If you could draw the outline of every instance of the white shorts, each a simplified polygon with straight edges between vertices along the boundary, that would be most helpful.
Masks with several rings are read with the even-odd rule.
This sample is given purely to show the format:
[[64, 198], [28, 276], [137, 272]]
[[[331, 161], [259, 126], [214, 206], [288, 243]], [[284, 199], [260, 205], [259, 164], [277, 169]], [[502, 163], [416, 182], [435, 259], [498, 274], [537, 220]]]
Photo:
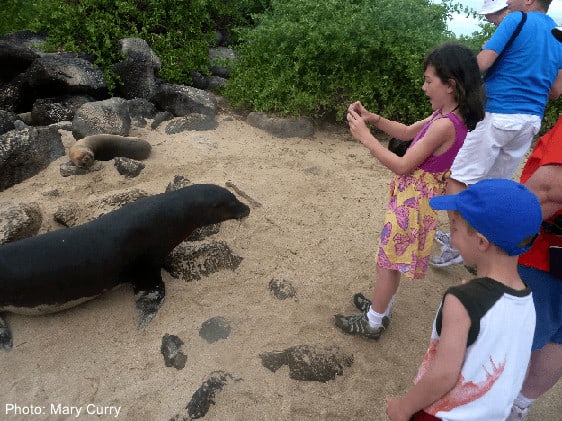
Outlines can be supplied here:
[[483, 179], [496, 178], [512, 179], [517, 168], [530, 146], [535, 135], [539, 132], [541, 124], [541, 118], [535, 115], [521, 114], [502, 114], [486, 112], [484, 119], [477, 124], [476, 128], [468, 133], [463, 145], [457, 155], [451, 168], [451, 178], [470, 186]]

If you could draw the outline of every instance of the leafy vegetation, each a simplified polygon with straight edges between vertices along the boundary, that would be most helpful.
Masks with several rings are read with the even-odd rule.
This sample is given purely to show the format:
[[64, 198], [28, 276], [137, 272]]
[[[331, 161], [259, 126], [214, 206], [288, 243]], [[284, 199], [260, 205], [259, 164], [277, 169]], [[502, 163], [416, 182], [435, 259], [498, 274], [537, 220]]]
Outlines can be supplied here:
[[35, 1], [21, 0], [3, 0], [2, 5], [0, 8], [0, 34], [3, 34], [18, 30], [26, 29], [30, 29], [33, 25], [38, 12], [39, 6]]
[[327, 115], [341, 118], [350, 101], [360, 100], [369, 108], [382, 111], [388, 118], [415, 119], [428, 112], [427, 103], [421, 90], [422, 80], [422, 60], [428, 50], [453, 35], [446, 31], [446, 6], [423, 0], [379, 0], [375, 2], [364, 0], [349, 1], [325, 0], [321, 2], [296, 0], [272, 0], [270, 9], [259, 17], [259, 25], [240, 34], [241, 44], [237, 51], [239, 58], [224, 94], [235, 104], [248, 106], [258, 111], [271, 111], [281, 114]]
[[[103, 69], [109, 84], [118, 83], [111, 71], [111, 66], [121, 59], [117, 43], [120, 38], [137, 37], [145, 39], [163, 63], [159, 76], [168, 83], [189, 84], [191, 71], [209, 74], [208, 48], [217, 44], [216, 30], [226, 35], [229, 45], [236, 50], [238, 59], [232, 66], [230, 80], [223, 92], [233, 105], [283, 115], [303, 115], [341, 119], [349, 102], [357, 100], [388, 117], [408, 122], [426, 115], [431, 110], [422, 89], [422, 59], [428, 50], [455, 35], [447, 31], [446, 22], [451, 13], [475, 13], [451, 0], [435, 3], [431, 0], [349, 0], [345, 2], [333, 0], [162, 0], [4, 0], [0, 12], [0, 34], [27, 29], [48, 33], [48, 49], [86, 52], [93, 57], [96, 65]], [[459, 40], [477, 52], [495, 28], [487, 23], [480, 31]], [[546, 110], [544, 129], [550, 127], [557, 119], [562, 107], [555, 101]]]
[[224, 32], [229, 33], [229, 28], [251, 23], [251, 14], [262, 10], [268, 4], [264, 1], [236, 0], [232, 1], [212, 0], [36, 0], [32, 2], [25, 0], [4, 0], [11, 4], [0, 12], [0, 30], [4, 33], [25, 28], [48, 34], [48, 49], [85, 52], [93, 57], [96, 65], [104, 70], [107, 80], [115, 82], [110, 66], [121, 59], [117, 43], [120, 38], [139, 37], [146, 41], [162, 61], [161, 77], [169, 83], [190, 83], [190, 71], [196, 70], [208, 74], [208, 48], [216, 43], [216, 30], [222, 30], [221, 24], [228, 25]]

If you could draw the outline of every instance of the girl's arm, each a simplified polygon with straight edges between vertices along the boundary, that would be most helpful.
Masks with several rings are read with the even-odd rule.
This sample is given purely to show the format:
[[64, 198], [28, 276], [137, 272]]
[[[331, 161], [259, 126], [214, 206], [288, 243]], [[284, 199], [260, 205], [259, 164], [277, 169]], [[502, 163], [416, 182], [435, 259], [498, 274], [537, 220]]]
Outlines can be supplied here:
[[412, 140], [417, 135], [424, 125], [432, 117], [430, 116], [422, 121], [418, 121], [409, 126], [399, 122], [386, 119], [378, 114], [368, 111], [359, 101], [351, 104], [348, 108], [348, 113], [353, 111], [361, 116], [365, 122], [370, 124], [394, 138], [402, 140]]
[[444, 301], [442, 313], [442, 330], [435, 356], [427, 371], [414, 387], [407, 392], [402, 398], [387, 399], [387, 414], [392, 421], [408, 421], [413, 414], [429, 406], [452, 389], [458, 381], [466, 351], [468, 334], [471, 322], [467, 311], [455, 295], [447, 294]]
[[[399, 157], [381, 144], [379, 140], [374, 137], [366, 124], [363, 116], [352, 110], [348, 111], [348, 120], [351, 132], [354, 137], [362, 142], [381, 163], [396, 174], [401, 175], [409, 174], [418, 167], [430, 156], [435, 153], [441, 153], [447, 150], [453, 144], [455, 137], [455, 129], [453, 124], [450, 120], [445, 118], [436, 120], [427, 131], [422, 139], [410, 148], [403, 157]], [[385, 120], [385, 123], [396, 123]]]
[[374, 114], [379, 117], [375, 124], [373, 124], [376, 128], [383, 131], [392, 137], [401, 140], [412, 140], [421, 130], [426, 122], [430, 120], [433, 116], [430, 116], [423, 120], [414, 123], [410, 125], [406, 125], [400, 122], [386, 119], [379, 115]]

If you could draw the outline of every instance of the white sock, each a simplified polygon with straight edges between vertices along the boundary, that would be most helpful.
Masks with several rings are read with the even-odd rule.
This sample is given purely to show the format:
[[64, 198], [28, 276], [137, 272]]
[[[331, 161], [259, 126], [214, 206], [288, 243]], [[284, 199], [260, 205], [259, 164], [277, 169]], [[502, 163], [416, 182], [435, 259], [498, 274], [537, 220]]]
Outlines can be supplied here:
[[378, 313], [372, 309], [372, 307], [371, 306], [369, 310], [367, 313], [367, 317], [371, 328], [377, 328], [382, 326], [382, 320], [385, 315], [383, 314]]
[[388, 317], [390, 313], [395, 300], [396, 294], [394, 294], [391, 298], [388, 305], [387, 306], [383, 314], [384, 314], [384, 316]]
[[515, 397], [514, 404], [517, 406], [522, 409], [528, 408], [535, 400], [536, 399], [531, 399], [526, 397], [520, 392], [516, 398]]
[[395, 300], [396, 294], [394, 294], [391, 298], [383, 314], [377, 312], [373, 310], [371, 305], [367, 313], [367, 317], [369, 321], [369, 325], [373, 328], [376, 328], [382, 326], [382, 320], [384, 317], [388, 317], [390, 313]]

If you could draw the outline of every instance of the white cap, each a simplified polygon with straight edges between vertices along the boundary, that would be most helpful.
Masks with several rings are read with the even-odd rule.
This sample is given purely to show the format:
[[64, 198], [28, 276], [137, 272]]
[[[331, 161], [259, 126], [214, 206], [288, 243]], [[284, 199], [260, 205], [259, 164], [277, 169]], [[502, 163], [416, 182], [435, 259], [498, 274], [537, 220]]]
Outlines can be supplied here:
[[484, 3], [481, 9], [477, 13], [481, 15], [484, 15], [498, 12], [503, 9], [507, 7], [507, 5], [506, 0], [484, 0]]

